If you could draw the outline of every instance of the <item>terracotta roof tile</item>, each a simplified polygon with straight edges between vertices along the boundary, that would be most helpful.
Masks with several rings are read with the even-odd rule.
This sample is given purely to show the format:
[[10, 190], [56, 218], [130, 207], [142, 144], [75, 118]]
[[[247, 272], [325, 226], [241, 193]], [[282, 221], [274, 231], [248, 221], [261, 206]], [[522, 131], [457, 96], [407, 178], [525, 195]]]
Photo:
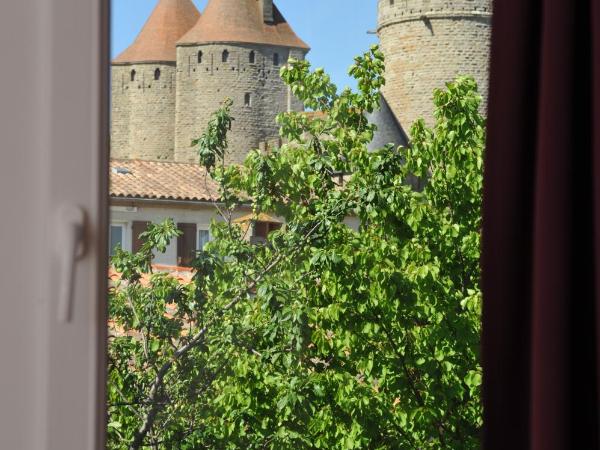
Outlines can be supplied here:
[[[194, 273], [194, 269], [187, 267], [172, 266], [166, 265], [152, 264], [152, 269], [153, 273], [166, 273], [171, 277], [177, 280], [181, 285], [188, 285], [193, 281]], [[109, 281], [116, 282], [122, 279], [120, 273], [115, 270], [111, 265], [109, 268]], [[143, 286], [148, 286], [152, 274], [148, 273], [143, 273], [140, 281]]]
[[156, 161], [128, 160], [119, 160], [113, 159], [110, 164], [110, 196], [114, 198], [131, 198], [198, 201], [215, 201], [219, 199], [219, 191], [218, 186], [207, 173], [205, 169], [198, 164]]
[[306, 111], [301, 114], [303, 114], [308, 118], [312, 120], [317, 119], [319, 119], [324, 120], [328, 118], [328, 114], [322, 111]]
[[191, 0], [160, 0], [133, 44], [116, 58], [112, 63], [119, 64], [147, 62], [176, 62], [176, 42], [198, 21], [200, 14]]
[[254, 221], [274, 223], [284, 223], [280, 218], [264, 213], [260, 213], [257, 215], [253, 213], [249, 214], [245, 215], [234, 220], [233, 219], [233, 223], [242, 223]]
[[220, 42], [229, 42], [252, 43], [274, 45], [309, 50], [308, 45], [297, 36], [275, 5], [273, 5], [274, 22], [270, 23], [264, 22], [260, 6], [258, 0], [210, 0], [203, 14], [194, 27], [190, 30], [179, 40], [177, 44], [198, 44]]

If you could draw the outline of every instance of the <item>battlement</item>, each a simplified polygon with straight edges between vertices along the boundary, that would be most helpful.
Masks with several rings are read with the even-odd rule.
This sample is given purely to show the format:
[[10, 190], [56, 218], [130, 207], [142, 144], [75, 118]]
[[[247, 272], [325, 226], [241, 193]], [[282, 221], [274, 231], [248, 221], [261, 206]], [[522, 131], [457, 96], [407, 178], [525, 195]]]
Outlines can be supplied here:
[[492, 0], [456, 0], [452, 1], [446, 0], [379, 0], [379, 16], [378, 18], [379, 28], [387, 26], [391, 24], [417, 20], [427, 19], [461, 17], [491, 17], [492, 11]]

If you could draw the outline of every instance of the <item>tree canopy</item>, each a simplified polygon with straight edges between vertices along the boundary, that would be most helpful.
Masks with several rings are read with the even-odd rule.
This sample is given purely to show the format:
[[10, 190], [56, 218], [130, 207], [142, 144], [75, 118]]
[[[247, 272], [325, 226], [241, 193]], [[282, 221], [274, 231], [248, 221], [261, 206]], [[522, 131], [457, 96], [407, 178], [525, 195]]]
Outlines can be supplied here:
[[[421, 120], [412, 125], [409, 148], [385, 147], [375, 151], [366, 150], [376, 128], [364, 116], [378, 107], [384, 72], [384, 58], [376, 46], [356, 60], [349, 73], [358, 80], [358, 90], [339, 91], [322, 69], [311, 70], [308, 62], [291, 60], [280, 75], [306, 107], [324, 114], [284, 113], [277, 118], [285, 144], [269, 152], [251, 151], [244, 166], [226, 166], [227, 132], [232, 121], [227, 100], [197, 142], [200, 162], [221, 185], [223, 221], [211, 224], [212, 241], [196, 256], [193, 283], [184, 286], [165, 273], [154, 273], [145, 284], [140, 275], [149, 271], [152, 254], [163, 249], [178, 233], [172, 221], [151, 225], [143, 236], [145, 244], [137, 255], [118, 250], [112, 264], [123, 275], [111, 289], [110, 310], [112, 333], [109, 348], [109, 448], [212, 449], [379, 449], [478, 448], [481, 420], [479, 344], [481, 298], [479, 269], [484, 121], [478, 109], [481, 101], [473, 78], [461, 77], [434, 92], [435, 124], [430, 128]], [[250, 201], [254, 214], [273, 213], [285, 219], [285, 226], [270, 234], [267, 245], [252, 245], [245, 237], [245, 231], [231, 222], [231, 212], [242, 203]], [[356, 231], [343, 222], [355, 216], [361, 224]], [[410, 186], [415, 176], [425, 181], [421, 190]]]

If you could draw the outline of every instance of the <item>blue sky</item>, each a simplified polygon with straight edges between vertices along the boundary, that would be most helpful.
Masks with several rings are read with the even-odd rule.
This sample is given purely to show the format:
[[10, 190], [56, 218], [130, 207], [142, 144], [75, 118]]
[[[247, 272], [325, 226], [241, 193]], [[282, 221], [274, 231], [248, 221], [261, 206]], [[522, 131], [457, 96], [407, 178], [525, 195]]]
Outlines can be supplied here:
[[[308, 57], [314, 67], [323, 67], [331, 75], [334, 82], [340, 87], [355, 85], [347, 75], [347, 69], [352, 63], [353, 57], [367, 50], [370, 45], [377, 42], [377, 37], [366, 33], [376, 28], [377, 0], [276, 0], [276, 4], [299, 36], [312, 47]], [[132, 42], [156, 4], [158, 0], [112, 0], [112, 57], [116, 56]], [[193, 0], [202, 12], [208, 0]]]

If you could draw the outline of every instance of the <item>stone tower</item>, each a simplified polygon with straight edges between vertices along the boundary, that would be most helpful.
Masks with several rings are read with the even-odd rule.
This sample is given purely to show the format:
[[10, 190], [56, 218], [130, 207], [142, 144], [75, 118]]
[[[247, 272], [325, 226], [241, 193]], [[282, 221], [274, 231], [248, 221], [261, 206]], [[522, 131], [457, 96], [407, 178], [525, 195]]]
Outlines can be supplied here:
[[286, 64], [289, 58], [303, 59], [309, 48], [294, 32], [271, 0], [210, 0], [199, 22], [177, 42], [177, 59], [175, 160], [180, 161], [197, 161], [196, 150], [191, 147], [191, 141], [200, 136], [205, 129], [211, 115], [228, 96], [233, 101], [232, 115], [235, 119], [229, 137], [229, 162], [241, 163], [250, 150], [278, 144], [279, 138], [275, 117], [278, 113], [290, 110], [301, 110], [302, 106], [291, 94], [279, 75], [280, 68]]
[[199, 20], [200, 14], [191, 0], [159, 0], [156, 7], [133, 44], [115, 59], [112, 64], [112, 79], [111, 156], [115, 158], [134, 158], [151, 160], [174, 159], [176, 82], [176, 42]]
[[404, 128], [408, 130], [416, 119], [422, 117], [431, 125], [433, 118], [432, 95], [434, 88], [443, 87], [445, 82], [453, 80], [457, 75], [472, 75], [478, 83], [486, 108], [488, 88], [488, 66], [491, 32], [492, 0], [378, 0], [378, 32], [382, 50], [386, 58], [386, 83], [383, 94]]

